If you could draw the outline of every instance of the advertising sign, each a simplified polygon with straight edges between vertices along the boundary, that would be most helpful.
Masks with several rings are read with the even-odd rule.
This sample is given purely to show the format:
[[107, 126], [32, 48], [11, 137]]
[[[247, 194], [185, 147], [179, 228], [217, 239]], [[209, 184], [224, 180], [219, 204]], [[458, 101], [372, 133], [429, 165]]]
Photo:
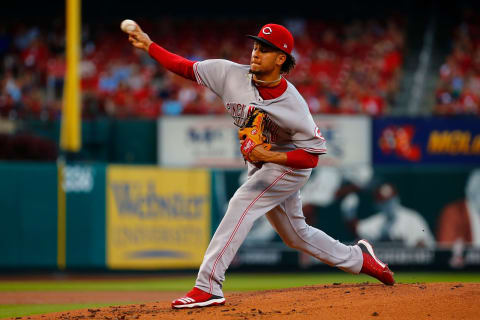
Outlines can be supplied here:
[[330, 116], [322, 115], [320, 116], [314, 116], [314, 120], [321, 131], [323, 136], [327, 142], [327, 154], [320, 157], [319, 165], [332, 165], [336, 166], [362, 164], [371, 164], [371, 119], [364, 116]]
[[159, 165], [171, 167], [241, 167], [245, 165], [240, 153], [237, 130], [238, 128], [234, 126], [230, 117], [224, 116], [200, 116], [194, 117], [184, 116], [182, 117], [163, 117], [158, 120], [158, 153]]
[[[159, 165], [171, 167], [190, 167], [194, 166], [211, 167], [233, 167], [240, 168], [245, 166], [239, 150], [239, 144], [237, 132], [238, 128], [233, 125], [231, 117], [227, 116], [216, 117], [206, 116], [163, 117], [158, 120], [158, 153]], [[371, 162], [371, 119], [364, 116], [322, 116], [313, 117], [323, 136], [327, 141], [328, 153], [320, 158], [320, 165], [347, 165]]]
[[204, 170], [164, 170], [154, 167], [108, 166], [107, 174], [107, 266], [112, 269], [140, 269], [197, 268], [201, 263], [210, 238], [210, 174]]
[[374, 136], [373, 157], [375, 163], [398, 164], [416, 163], [435, 164], [480, 164], [480, 118], [387, 118], [374, 120]]

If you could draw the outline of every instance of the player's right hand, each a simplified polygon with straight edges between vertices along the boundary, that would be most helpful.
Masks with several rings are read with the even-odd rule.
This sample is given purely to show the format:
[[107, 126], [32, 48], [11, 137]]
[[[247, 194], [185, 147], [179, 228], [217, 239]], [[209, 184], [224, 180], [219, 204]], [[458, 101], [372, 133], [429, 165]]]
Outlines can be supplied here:
[[129, 33], [129, 42], [135, 47], [144, 50], [148, 52], [149, 47], [152, 42], [148, 35], [138, 26], [134, 31], [130, 32]]

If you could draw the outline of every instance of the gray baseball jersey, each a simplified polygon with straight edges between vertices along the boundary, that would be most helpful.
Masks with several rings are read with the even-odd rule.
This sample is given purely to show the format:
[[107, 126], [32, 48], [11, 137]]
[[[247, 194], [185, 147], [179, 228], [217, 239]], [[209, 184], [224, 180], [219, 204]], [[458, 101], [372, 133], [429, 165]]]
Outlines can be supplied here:
[[[323, 232], [306, 224], [301, 205], [300, 189], [307, 181], [311, 173], [311, 169], [297, 169], [266, 162], [260, 169], [248, 163], [248, 180], [241, 185], [229, 202], [228, 208], [208, 247], [201, 265], [195, 286], [214, 295], [223, 296], [222, 285], [225, 278], [225, 272], [255, 221], [264, 214], [285, 243], [289, 246], [309, 254], [328, 264], [352, 273], [360, 273], [363, 261], [361, 249], [357, 246], [347, 246], [332, 238]], [[305, 101], [293, 85], [287, 82], [287, 89], [281, 96], [270, 100], [263, 100], [251, 79], [248, 65], [241, 65], [225, 60], [207, 60], [194, 64], [194, 71], [197, 82], [207, 87], [220, 97], [233, 119], [235, 125], [240, 127], [250, 113], [256, 108], [262, 109], [268, 113], [265, 131], [268, 141], [272, 146], [272, 151], [280, 151], [284, 152], [300, 148], [311, 153], [321, 154], [326, 153], [326, 143], [315, 123]]]
[[194, 65], [194, 71], [198, 83], [209, 88], [222, 99], [236, 126], [241, 126], [251, 111], [255, 108], [262, 109], [268, 113], [264, 132], [267, 137], [267, 142], [272, 144], [272, 151], [289, 151], [300, 148], [311, 153], [321, 154], [326, 152], [326, 144], [309, 111], [307, 103], [292, 84], [288, 82], [287, 90], [280, 97], [269, 100], [263, 100], [258, 91], [252, 83], [248, 65], [241, 65], [225, 60], [216, 59], [199, 62]]

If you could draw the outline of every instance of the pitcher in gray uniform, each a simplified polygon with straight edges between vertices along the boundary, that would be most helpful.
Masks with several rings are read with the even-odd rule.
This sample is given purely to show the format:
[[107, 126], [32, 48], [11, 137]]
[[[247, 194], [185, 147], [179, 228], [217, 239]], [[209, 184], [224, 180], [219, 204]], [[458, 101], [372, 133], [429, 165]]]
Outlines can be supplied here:
[[285, 243], [289, 246], [311, 255], [325, 263], [353, 274], [366, 273], [389, 285], [394, 285], [393, 274], [388, 267], [376, 257], [370, 244], [363, 239], [353, 246], [345, 245], [317, 229], [306, 224], [302, 209], [300, 189], [306, 183], [318, 161], [318, 156], [327, 153], [326, 142], [312, 118], [307, 104], [295, 87], [282, 76], [295, 66], [295, 60], [291, 54], [294, 43], [293, 37], [285, 27], [277, 24], [268, 24], [263, 26], [257, 36], [248, 36], [254, 39], [250, 65], [242, 65], [226, 60], [217, 59], [193, 62], [172, 54], [151, 41], [139, 27], [129, 34], [129, 40], [134, 46], [145, 50], [164, 67], [173, 72], [193, 80], [213, 91], [223, 102], [235, 125], [240, 127], [253, 109], [260, 109], [268, 113], [265, 131], [271, 151], [257, 146], [248, 157], [261, 166], [248, 163], [248, 179], [235, 193], [229, 203], [227, 211], [210, 242], [201, 265], [194, 288], [184, 296], [172, 302], [172, 308], [188, 308], [225, 304], [222, 286], [227, 269], [256, 219], [264, 215]]

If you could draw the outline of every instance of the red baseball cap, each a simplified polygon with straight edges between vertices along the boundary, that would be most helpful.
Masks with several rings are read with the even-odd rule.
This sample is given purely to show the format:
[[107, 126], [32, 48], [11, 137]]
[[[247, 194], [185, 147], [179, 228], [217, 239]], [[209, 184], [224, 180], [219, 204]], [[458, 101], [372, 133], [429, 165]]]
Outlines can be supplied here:
[[286, 28], [281, 25], [275, 24], [265, 24], [261, 29], [257, 36], [247, 35], [247, 37], [256, 40], [265, 44], [271, 46], [280, 50], [290, 56], [294, 46], [294, 40], [292, 34]]

